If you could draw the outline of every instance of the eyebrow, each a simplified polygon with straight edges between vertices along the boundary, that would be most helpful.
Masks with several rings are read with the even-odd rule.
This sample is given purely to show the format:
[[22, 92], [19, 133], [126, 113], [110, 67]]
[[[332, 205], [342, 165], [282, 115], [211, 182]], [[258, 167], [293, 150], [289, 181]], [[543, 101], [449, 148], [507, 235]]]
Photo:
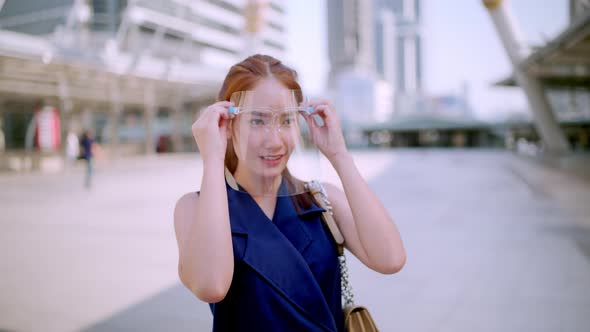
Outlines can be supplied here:
[[268, 113], [270, 112], [262, 112], [258, 111], [254, 111], [253, 110], [252, 115], [257, 116], [266, 117], [270, 117], [273, 116]]

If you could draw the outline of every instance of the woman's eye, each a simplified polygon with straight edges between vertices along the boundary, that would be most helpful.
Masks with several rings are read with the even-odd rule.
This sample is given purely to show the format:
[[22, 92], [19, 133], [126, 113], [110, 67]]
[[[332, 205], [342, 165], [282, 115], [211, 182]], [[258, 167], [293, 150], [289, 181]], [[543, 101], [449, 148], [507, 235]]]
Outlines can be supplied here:
[[251, 119], [250, 123], [253, 125], [257, 126], [261, 126], [264, 125], [264, 121], [261, 119]]

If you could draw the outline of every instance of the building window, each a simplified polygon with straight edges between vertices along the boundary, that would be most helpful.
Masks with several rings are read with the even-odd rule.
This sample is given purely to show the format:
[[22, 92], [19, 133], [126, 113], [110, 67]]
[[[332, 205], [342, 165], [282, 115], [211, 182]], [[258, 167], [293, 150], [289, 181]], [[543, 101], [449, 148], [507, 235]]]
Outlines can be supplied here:
[[240, 31], [232, 27], [228, 26], [216, 21], [214, 21], [204, 17], [199, 17], [199, 23], [207, 27], [213, 28], [213, 29], [225, 32], [236, 35], [240, 34]]
[[271, 2], [270, 5], [271, 8], [276, 11], [282, 14], [286, 13], [285, 12], [283, 8], [278, 4], [274, 2]]
[[285, 28], [272, 22], [268, 22], [268, 25], [270, 28], [279, 32], [284, 32]]
[[221, 0], [207, 0], [207, 2], [227, 10], [241, 15], [242, 13], [242, 8], [240, 8], [229, 2], [228, 2]]
[[285, 49], [284, 45], [281, 45], [272, 41], [268, 40], [265, 40], [263, 41], [264, 45], [277, 49], [284, 51]]

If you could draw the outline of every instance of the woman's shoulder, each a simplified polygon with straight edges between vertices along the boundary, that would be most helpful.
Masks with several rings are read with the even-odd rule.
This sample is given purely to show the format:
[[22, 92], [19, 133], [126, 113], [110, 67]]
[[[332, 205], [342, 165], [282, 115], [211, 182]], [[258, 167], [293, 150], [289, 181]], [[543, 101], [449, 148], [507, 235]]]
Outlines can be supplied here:
[[176, 203], [176, 207], [183, 206], [191, 204], [191, 205], [198, 201], [199, 197], [200, 191], [195, 191], [197, 192], [190, 192], [186, 193], [179, 197], [179, 198]]
[[186, 193], [180, 197], [177, 201], [175, 205], [174, 212], [174, 217], [176, 223], [180, 216], [184, 215], [188, 212], [195, 207], [199, 200], [199, 191]]

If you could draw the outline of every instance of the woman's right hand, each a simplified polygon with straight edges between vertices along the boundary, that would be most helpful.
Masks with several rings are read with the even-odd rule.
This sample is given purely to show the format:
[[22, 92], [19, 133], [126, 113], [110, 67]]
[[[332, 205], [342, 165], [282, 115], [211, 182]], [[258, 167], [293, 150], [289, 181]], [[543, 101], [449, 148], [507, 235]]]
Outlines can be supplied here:
[[204, 162], [214, 160], [224, 162], [225, 154], [227, 146], [227, 130], [229, 122], [234, 116], [228, 113], [228, 108], [234, 104], [228, 101], [220, 101], [209, 106], [202, 112], [197, 120], [192, 124], [192, 132], [200, 152], [202, 158]]

